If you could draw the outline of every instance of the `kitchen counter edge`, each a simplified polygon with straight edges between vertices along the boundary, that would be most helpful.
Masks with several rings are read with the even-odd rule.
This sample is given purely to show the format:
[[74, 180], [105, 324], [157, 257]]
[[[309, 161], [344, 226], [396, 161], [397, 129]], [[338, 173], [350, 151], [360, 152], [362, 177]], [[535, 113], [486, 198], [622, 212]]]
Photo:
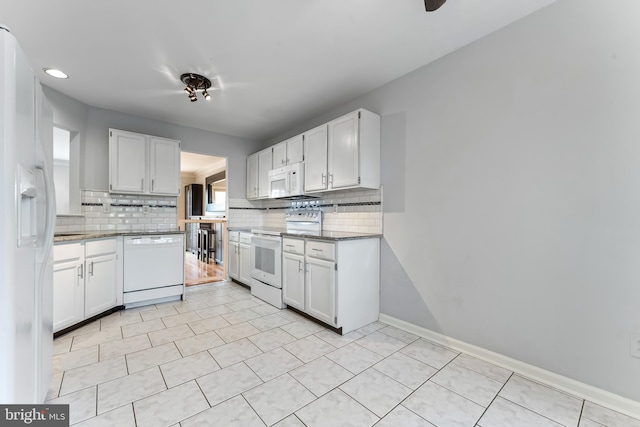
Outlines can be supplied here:
[[60, 235], [54, 236], [54, 243], [86, 240], [93, 239], [114, 237], [121, 236], [133, 236], [156, 235], [179, 234], [185, 234], [185, 231], [175, 230], [159, 230], [157, 231], [125, 231], [103, 232], [87, 232], [72, 234], [71, 232]]
[[374, 233], [363, 233], [343, 232], [339, 232], [323, 231], [321, 235], [305, 234], [295, 233], [291, 233], [283, 232], [281, 236], [291, 238], [320, 240], [331, 241], [339, 241], [354, 240], [376, 238], [381, 238], [384, 236], [382, 234]]

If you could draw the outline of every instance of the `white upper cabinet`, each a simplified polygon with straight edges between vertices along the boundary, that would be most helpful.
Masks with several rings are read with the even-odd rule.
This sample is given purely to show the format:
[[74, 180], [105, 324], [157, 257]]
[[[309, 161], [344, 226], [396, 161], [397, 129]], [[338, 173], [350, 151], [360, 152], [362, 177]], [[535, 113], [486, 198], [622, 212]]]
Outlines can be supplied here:
[[380, 116], [365, 110], [361, 109], [329, 122], [328, 127], [328, 190], [351, 188], [380, 188]]
[[269, 198], [269, 192], [268, 173], [272, 168], [272, 150], [270, 146], [269, 148], [262, 151], [258, 153], [258, 198]]
[[305, 166], [305, 192], [320, 191], [327, 189], [327, 145], [328, 141], [327, 136], [327, 125], [322, 125], [305, 133], [304, 138]]
[[332, 121], [327, 124], [304, 133], [305, 173], [305, 192], [315, 192], [354, 188], [380, 188], [380, 116], [365, 110], [360, 109]]
[[247, 157], [247, 199], [256, 199], [269, 198], [268, 172], [272, 169], [272, 149], [270, 146], [269, 148], [253, 154]]
[[287, 159], [287, 141], [282, 142], [277, 144], [273, 146], [273, 157], [272, 168], [274, 169], [282, 167], [286, 165]]
[[247, 181], [246, 183], [247, 199], [258, 199], [258, 153], [255, 153], [247, 157]]
[[109, 144], [110, 162], [109, 177], [110, 185], [109, 190], [113, 192], [143, 194], [172, 195], [179, 195], [180, 189], [180, 141], [162, 138], [114, 129], [109, 130]]
[[301, 134], [286, 141], [287, 151], [287, 164], [292, 164], [301, 162], [304, 160], [304, 156], [303, 145], [304, 136], [305, 135]]
[[168, 195], [178, 195], [180, 191], [180, 143], [174, 140], [156, 137], [149, 137], [149, 167], [150, 193]]
[[147, 139], [145, 135], [112, 129], [110, 129], [109, 147], [110, 159], [110, 191], [130, 193], [145, 193], [147, 187], [146, 182], [148, 156], [147, 155]]
[[375, 189], [380, 188], [380, 116], [362, 108], [325, 124], [248, 157], [247, 164], [247, 199], [268, 198], [268, 170], [264, 170], [263, 163], [256, 165], [256, 160], [251, 156], [269, 155], [272, 160], [270, 168], [274, 169], [304, 161], [304, 191], [309, 193], [356, 188], [364, 188]]
[[304, 161], [303, 152], [303, 136], [302, 134], [285, 141], [284, 141], [273, 146], [273, 159], [272, 168], [274, 169]]

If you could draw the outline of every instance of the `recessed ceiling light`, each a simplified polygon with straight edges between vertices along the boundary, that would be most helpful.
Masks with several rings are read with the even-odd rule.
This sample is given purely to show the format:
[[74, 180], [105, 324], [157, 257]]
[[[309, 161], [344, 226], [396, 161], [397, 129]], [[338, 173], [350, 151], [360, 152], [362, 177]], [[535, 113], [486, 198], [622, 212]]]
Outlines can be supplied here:
[[62, 71], [57, 69], [51, 68], [44, 68], [43, 71], [49, 75], [56, 78], [63, 79], [67, 79], [68, 75]]

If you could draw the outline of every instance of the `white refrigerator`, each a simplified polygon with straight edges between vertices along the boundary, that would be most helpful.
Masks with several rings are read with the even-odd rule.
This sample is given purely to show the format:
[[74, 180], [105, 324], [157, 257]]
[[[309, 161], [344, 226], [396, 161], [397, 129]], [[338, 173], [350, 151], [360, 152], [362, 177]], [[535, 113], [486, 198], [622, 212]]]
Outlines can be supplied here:
[[52, 297], [53, 289], [52, 256], [55, 215], [55, 197], [52, 174], [52, 144], [53, 126], [52, 111], [42, 92], [42, 88], [14, 37], [0, 25], [0, 404], [44, 402], [52, 374]]

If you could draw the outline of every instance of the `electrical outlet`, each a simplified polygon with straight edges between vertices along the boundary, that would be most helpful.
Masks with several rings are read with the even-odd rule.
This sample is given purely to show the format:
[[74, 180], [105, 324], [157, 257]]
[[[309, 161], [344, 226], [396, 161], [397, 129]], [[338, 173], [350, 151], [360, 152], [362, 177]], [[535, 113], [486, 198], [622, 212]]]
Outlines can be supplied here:
[[640, 332], [631, 332], [630, 337], [630, 355], [637, 358], [640, 358]]

